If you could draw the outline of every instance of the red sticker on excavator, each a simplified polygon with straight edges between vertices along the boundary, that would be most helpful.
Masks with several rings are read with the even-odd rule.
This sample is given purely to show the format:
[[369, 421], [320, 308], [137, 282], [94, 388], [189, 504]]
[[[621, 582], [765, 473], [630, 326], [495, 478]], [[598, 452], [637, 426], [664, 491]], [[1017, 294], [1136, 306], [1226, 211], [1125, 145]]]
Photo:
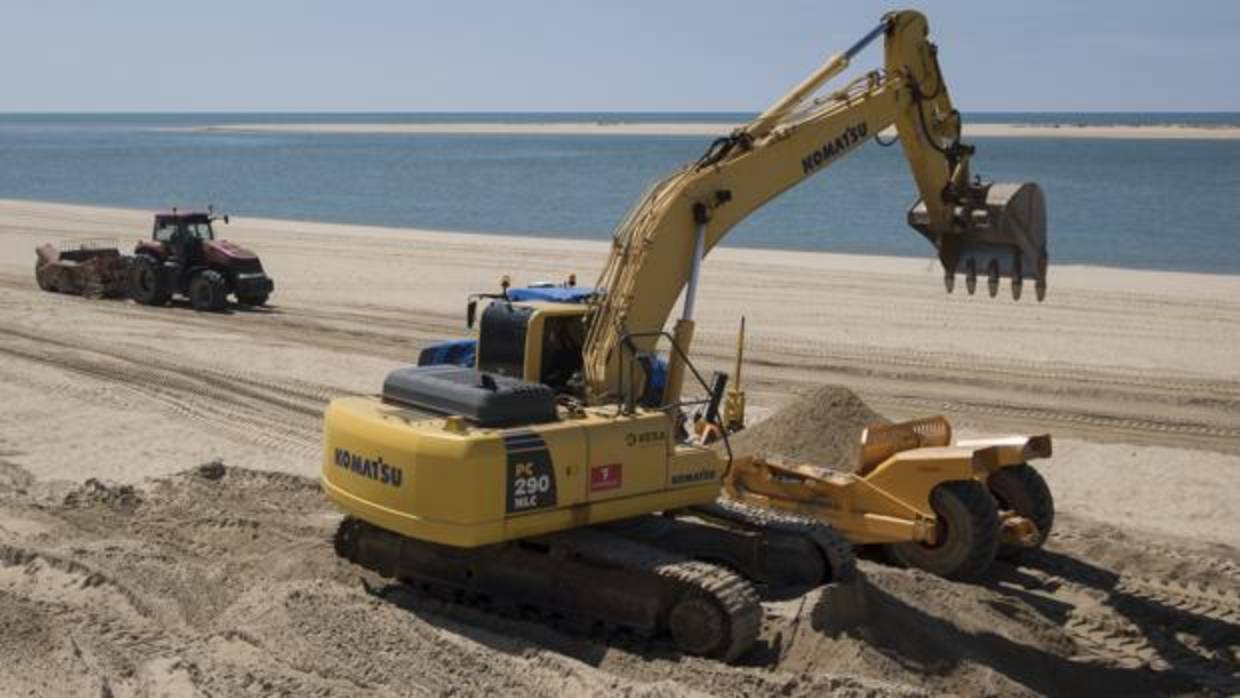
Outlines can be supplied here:
[[622, 482], [622, 464], [616, 463], [596, 466], [591, 466], [590, 483], [590, 491], [596, 491], [614, 489], [620, 487]]

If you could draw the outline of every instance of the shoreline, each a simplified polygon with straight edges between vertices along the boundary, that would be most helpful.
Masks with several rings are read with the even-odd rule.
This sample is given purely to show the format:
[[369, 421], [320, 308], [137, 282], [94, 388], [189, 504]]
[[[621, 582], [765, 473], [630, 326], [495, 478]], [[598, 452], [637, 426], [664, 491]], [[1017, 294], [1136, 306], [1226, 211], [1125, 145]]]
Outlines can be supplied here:
[[[454, 243], [520, 245], [577, 252], [596, 251], [602, 261], [610, 244], [609, 239], [511, 232], [422, 228], [406, 226], [240, 215], [233, 215], [237, 221], [245, 220], [247, 227], [330, 235], [373, 234], [393, 239], [424, 240], [442, 244]], [[738, 255], [738, 259], [748, 255], [770, 256], [797, 267], [796, 257], [819, 258], [829, 267], [842, 267], [855, 264], [857, 268], [878, 270], [890, 264], [931, 266], [936, 275], [940, 270], [928, 247], [925, 256], [769, 247], [750, 247], [724, 243], [711, 252], [714, 257]], [[1072, 278], [1083, 278], [1100, 273], [1106, 276], [1133, 274], [1161, 280], [1174, 280], [1174, 287], [1218, 279], [1229, 287], [1234, 281], [1236, 294], [1240, 296], [1240, 271], [1232, 272], [1114, 266], [1089, 262], [1057, 262], [1051, 249], [1051, 276], [1052, 292], [1057, 274], [1066, 273]], [[40, 199], [0, 198], [0, 212], [11, 207], [31, 207], [113, 213], [118, 216], [146, 215], [146, 210], [131, 205], [86, 203]], [[143, 223], [134, 233], [134, 240], [144, 234]], [[964, 294], [962, 279], [958, 278], [957, 293]], [[128, 238], [118, 241], [127, 245]]]
[[[205, 133], [271, 133], [337, 135], [508, 135], [601, 136], [722, 136], [734, 129], [738, 124], [712, 123], [621, 122], [464, 123], [242, 123], [160, 129], [174, 131]], [[1208, 140], [1240, 140], [1240, 126], [1151, 125], [1147, 126], [1061, 124], [1020, 124], [976, 123], [964, 125], [964, 136], [970, 138], [1030, 138]]]

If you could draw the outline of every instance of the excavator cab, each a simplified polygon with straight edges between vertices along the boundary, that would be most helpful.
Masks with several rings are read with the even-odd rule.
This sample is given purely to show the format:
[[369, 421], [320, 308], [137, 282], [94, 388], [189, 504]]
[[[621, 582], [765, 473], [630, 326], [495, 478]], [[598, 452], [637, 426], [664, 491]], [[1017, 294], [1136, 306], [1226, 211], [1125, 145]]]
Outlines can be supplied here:
[[586, 331], [585, 322], [588, 306], [575, 304], [538, 302], [526, 303], [496, 300], [483, 309], [479, 324], [476, 367], [479, 372], [498, 374], [548, 386], [558, 393], [574, 392], [573, 383], [577, 384], [576, 392], [580, 391], [583, 345]]
[[[512, 287], [504, 285], [501, 293], [472, 295], [466, 308], [467, 327], [477, 326], [477, 339], [472, 345], [473, 353], [455, 352], [470, 357], [469, 365], [484, 373], [491, 373], [549, 386], [555, 393], [579, 397], [583, 395], [584, 347], [588, 331], [589, 301], [599, 294], [596, 289], [571, 285]], [[633, 372], [641, 378], [637, 393], [643, 405], [656, 406], [660, 404], [667, 376], [668, 362], [654, 351], [634, 358]], [[465, 364], [446, 358], [447, 350], [460, 348], [449, 342], [420, 357], [419, 364], [444, 363]], [[478, 304], [481, 299], [491, 299], [478, 316]]]

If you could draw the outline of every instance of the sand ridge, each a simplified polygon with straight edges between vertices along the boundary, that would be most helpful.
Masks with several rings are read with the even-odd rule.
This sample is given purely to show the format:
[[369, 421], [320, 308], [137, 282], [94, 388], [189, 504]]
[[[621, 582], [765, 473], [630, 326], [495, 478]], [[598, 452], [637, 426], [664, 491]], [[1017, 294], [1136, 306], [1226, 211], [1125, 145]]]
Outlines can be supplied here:
[[735, 666], [677, 656], [666, 643], [494, 614], [476, 606], [441, 602], [335, 558], [329, 539], [340, 516], [326, 504], [314, 478], [233, 467], [215, 460], [173, 475], [147, 479], [135, 486], [89, 480], [82, 484], [36, 482], [14, 465], [1, 462], [0, 495], [0, 678], [11, 694], [197, 695], [255, 693], [288, 695], [491, 694], [501, 691], [529, 695], [823, 695], [908, 696], [938, 694], [1056, 695], [1106, 690], [1121, 695], [1236, 691], [1236, 625], [1240, 620], [1240, 556], [1194, 544], [1172, 546], [1067, 517], [1047, 549], [1014, 565], [1000, 562], [991, 582], [978, 586], [951, 583], [925, 574], [863, 561], [863, 579], [856, 587], [815, 590], [791, 600], [768, 600], [760, 642]]

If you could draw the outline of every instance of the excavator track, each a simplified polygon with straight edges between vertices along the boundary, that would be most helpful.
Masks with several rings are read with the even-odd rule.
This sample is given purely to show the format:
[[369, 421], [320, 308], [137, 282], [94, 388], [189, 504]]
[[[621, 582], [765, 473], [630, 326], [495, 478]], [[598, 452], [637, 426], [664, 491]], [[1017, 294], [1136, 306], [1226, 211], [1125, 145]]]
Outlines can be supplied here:
[[339, 556], [386, 577], [431, 590], [454, 601], [515, 610], [564, 619], [569, 626], [621, 628], [646, 637], [669, 637], [681, 652], [732, 662], [744, 654], [757, 639], [764, 614], [756, 592], [745, 578], [728, 569], [639, 542], [603, 528], [587, 527], [539, 537], [473, 549], [458, 548], [407, 538], [349, 516], [340, 524], [334, 540]]
[[783, 597], [828, 583], [849, 583], [856, 578], [856, 565], [850, 544], [825, 523], [793, 515], [721, 500], [715, 503], [604, 524], [601, 528], [672, 554], [708, 561], [737, 572], [758, 586], [765, 597]]
[[720, 499], [711, 504], [694, 507], [691, 511], [709, 520], [726, 522], [734, 526], [742, 526], [751, 530], [775, 532], [802, 537], [812, 542], [827, 565], [827, 576], [822, 582], [848, 584], [857, 580], [856, 560], [851, 544], [828, 524], [812, 519], [774, 510], [764, 509], [725, 499]]

